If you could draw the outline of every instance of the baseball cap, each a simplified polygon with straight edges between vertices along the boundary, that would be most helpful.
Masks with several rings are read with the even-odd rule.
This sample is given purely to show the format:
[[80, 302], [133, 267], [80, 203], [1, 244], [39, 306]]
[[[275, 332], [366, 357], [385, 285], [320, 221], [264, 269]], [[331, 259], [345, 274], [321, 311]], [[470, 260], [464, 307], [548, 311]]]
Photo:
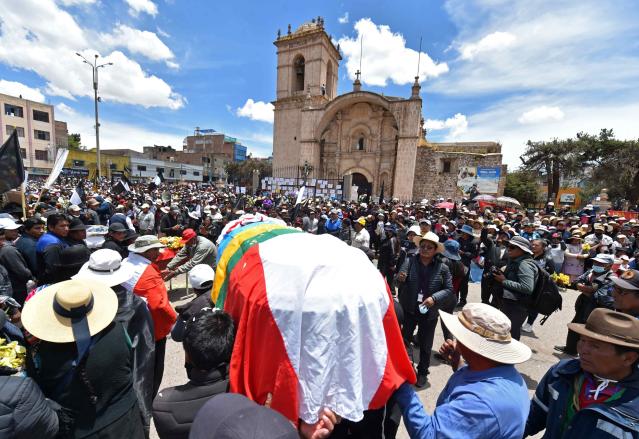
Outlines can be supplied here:
[[188, 273], [188, 277], [189, 281], [194, 288], [199, 290], [202, 289], [207, 289], [212, 286], [215, 274], [213, 269], [211, 266], [204, 264], [198, 264], [193, 267]]
[[194, 230], [190, 228], [186, 229], [182, 232], [182, 241], [188, 241], [193, 238], [197, 236]]

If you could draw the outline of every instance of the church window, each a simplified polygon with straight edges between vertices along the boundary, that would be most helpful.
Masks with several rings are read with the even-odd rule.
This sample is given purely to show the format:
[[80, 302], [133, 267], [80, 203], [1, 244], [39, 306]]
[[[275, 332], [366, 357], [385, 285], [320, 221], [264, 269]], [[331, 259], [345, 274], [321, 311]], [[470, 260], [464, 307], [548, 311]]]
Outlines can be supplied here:
[[293, 81], [294, 81], [293, 87], [293, 91], [303, 91], [305, 82], [305, 61], [302, 56], [298, 56], [295, 60], [293, 69], [294, 69]]
[[442, 172], [445, 173], [450, 173], [451, 171], [451, 160], [443, 160], [442, 163]]
[[359, 137], [357, 144], [357, 150], [359, 151], [363, 151], [364, 149], [364, 141], [365, 143], [364, 137]]

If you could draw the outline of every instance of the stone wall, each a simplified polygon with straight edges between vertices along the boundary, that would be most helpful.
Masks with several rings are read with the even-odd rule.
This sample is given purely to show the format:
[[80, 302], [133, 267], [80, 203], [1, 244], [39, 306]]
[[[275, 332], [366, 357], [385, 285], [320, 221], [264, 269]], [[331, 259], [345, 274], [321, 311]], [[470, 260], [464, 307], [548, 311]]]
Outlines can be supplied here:
[[[487, 141], [477, 145], [471, 144], [445, 144], [444, 148], [438, 148], [438, 144], [430, 144], [418, 147], [413, 190], [413, 200], [419, 200], [425, 198], [430, 200], [437, 197], [452, 198], [458, 201], [464, 196], [457, 187], [458, 170], [463, 167], [501, 167], [499, 187], [496, 196], [503, 195], [507, 166], [502, 164], [501, 146], [493, 142], [490, 146]], [[443, 169], [447, 160], [450, 164], [450, 170]], [[488, 153], [478, 153], [477, 150], [484, 151], [496, 151]]]

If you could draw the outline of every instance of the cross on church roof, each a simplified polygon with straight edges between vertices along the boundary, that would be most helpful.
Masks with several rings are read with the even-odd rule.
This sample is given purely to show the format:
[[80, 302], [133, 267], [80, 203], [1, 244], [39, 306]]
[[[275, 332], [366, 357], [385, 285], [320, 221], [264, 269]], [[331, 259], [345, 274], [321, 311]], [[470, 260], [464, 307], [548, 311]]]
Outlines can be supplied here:
[[357, 70], [356, 73], [356, 80], [359, 80], [360, 78], [361, 73], [360, 70]]

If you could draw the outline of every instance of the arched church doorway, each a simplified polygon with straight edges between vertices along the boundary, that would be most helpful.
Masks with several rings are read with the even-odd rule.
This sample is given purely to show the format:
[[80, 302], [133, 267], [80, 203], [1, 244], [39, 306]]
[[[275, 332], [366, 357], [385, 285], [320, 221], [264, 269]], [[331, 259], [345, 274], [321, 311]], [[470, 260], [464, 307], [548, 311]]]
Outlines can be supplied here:
[[358, 196], [370, 194], [372, 193], [372, 183], [368, 181], [364, 175], [360, 173], [352, 173], [352, 184], [358, 187]]

